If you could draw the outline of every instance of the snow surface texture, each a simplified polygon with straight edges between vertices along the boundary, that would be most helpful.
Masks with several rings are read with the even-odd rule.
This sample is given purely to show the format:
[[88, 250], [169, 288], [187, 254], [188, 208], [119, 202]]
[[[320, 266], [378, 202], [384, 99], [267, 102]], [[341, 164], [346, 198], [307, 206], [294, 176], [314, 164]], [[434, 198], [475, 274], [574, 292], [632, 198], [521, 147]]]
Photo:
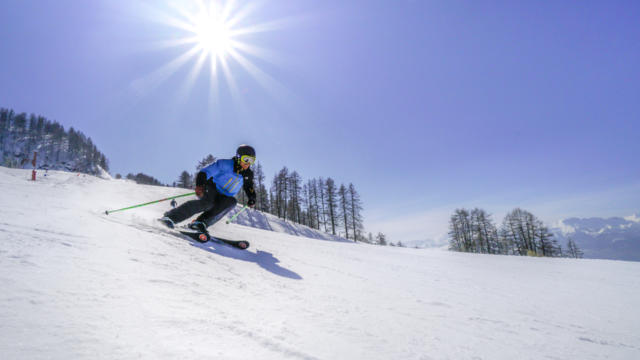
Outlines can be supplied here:
[[[50, 171], [48, 176], [35, 182], [28, 181], [30, 171], [0, 168], [0, 358], [7, 359], [467, 359], [640, 359], [640, 263], [616, 261], [534, 258], [455, 253], [431, 249], [398, 248], [319, 240], [221, 222], [212, 231], [220, 236], [251, 240], [251, 249], [244, 251], [215, 243], [199, 245], [177, 237], [153, 223], [169, 206], [163, 203], [106, 216], [103, 211], [181, 193], [179, 189], [137, 185], [123, 180], [106, 180], [86, 175]], [[298, 226], [296, 232], [309, 235]]]

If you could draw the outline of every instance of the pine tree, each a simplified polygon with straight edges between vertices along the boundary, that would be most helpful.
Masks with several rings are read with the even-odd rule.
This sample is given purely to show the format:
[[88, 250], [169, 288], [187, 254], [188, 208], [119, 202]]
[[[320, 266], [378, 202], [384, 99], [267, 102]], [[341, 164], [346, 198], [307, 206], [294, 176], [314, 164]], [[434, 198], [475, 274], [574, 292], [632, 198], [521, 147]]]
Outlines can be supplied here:
[[449, 249], [455, 251], [468, 252], [472, 252], [473, 250], [470, 213], [465, 209], [456, 209], [450, 219], [449, 234], [450, 240], [449, 245]]
[[254, 176], [255, 183], [254, 184], [256, 192], [256, 209], [264, 212], [268, 212], [270, 207], [269, 206], [268, 192], [267, 192], [265, 184], [265, 177], [261, 163], [257, 163], [256, 166]]
[[19, 134], [23, 134], [26, 130], [27, 120], [26, 115], [25, 113], [21, 113], [17, 115], [16, 115], [13, 120], [13, 125], [14, 131], [15, 131]]
[[44, 117], [40, 116], [37, 117], [36, 132], [38, 141], [42, 141], [43, 139], [44, 132], [46, 119]]
[[501, 236], [502, 248], [506, 248], [509, 253], [516, 253], [520, 255], [547, 256], [559, 256], [561, 251], [555, 239], [546, 226], [531, 213], [522, 209], [516, 208], [506, 215], [500, 231]]
[[295, 222], [300, 223], [301, 221], [301, 207], [300, 200], [301, 186], [302, 180], [299, 174], [295, 170], [287, 177], [289, 196], [289, 209], [290, 219]]
[[348, 207], [348, 203], [347, 190], [343, 183], [341, 184], [338, 192], [339, 200], [338, 198], [339, 204], [339, 213], [342, 218], [345, 231], [345, 238], [349, 240], [349, 225], [350, 223], [349, 219], [351, 212]]
[[327, 211], [326, 204], [327, 198], [326, 194], [325, 185], [326, 184], [322, 177], [320, 177], [317, 184], [318, 192], [320, 196], [321, 218], [325, 232], [328, 232], [327, 225], [328, 221], [327, 220]]
[[319, 203], [319, 197], [320, 199], [318, 185], [318, 180], [314, 179], [313, 178], [310, 182], [311, 191], [313, 199], [313, 204], [315, 219], [316, 229], [320, 230], [321, 217], [320, 219], [321, 213], [320, 215], [321, 209]]
[[360, 197], [353, 184], [350, 182], [348, 189], [349, 204], [349, 208], [351, 212], [351, 227], [354, 235], [354, 239], [357, 241], [361, 238], [360, 234], [363, 228], [363, 222], [361, 213], [362, 209], [362, 205]]
[[274, 214], [283, 219], [287, 220], [287, 209], [289, 192], [288, 189], [288, 182], [289, 172], [287, 167], [283, 167], [274, 177], [272, 185], [272, 204], [274, 208]]
[[513, 247], [519, 255], [526, 255], [530, 252], [535, 253], [535, 250], [533, 236], [533, 226], [530, 214], [522, 209], [517, 208], [508, 213], [503, 221], [502, 230], [506, 241], [514, 246]]
[[216, 158], [211, 154], [209, 154], [201, 160], [198, 163], [196, 167], [196, 171], [200, 171], [202, 169], [215, 162], [216, 160]]
[[584, 254], [582, 250], [580, 249], [572, 238], [569, 238], [567, 244], [567, 256], [573, 258], [582, 258]]
[[177, 182], [177, 186], [183, 188], [190, 189], [194, 187], [194, 186], [191, 174], [189, 174], [185, 169], [180, 175]]
[[541, 221], [537, 220], [537, 242], [542, 256], [551, 257], [561, 256], [562, 254], [560, 247], [557, 242], [552, 233], [548, 229]]
[[378, 232], [378, 234], [376, 236], [376, 240], [377, 244], [382, 246], [386, 246], [388, 245], [386, 237], [386, 235], [380, 232]]
[[495, 253], [498, 241], [497, 230], [491, 219], [491, 215], [479, 208], [475, 208], [470, 213], [472, 232], [472, 236], [474, 240], [474, 246], [475, 252], [482, 253], [489, 253], [487, 254]]
[[494, 253], [498, 251], [499, 238], [497, 229], [487, 212], [478, 208], [476, 208], [470, 211], [466, 209], [456, 209], [450, 220], [449, 229], [449, 237], [450, 235], [449, 246], [450, 250], [467, 252], [486, 253]]
[[303, 214], [304, 214], [303, 218], [304, 220], [303, 224], [312, 228], [315, 228], [314, 220], [315, 220], [313, 203], [311, 187], [311, 182], [309, 181], [303, 185], [302, 192], [303, 205], [304, 209]]
[[26, 151], [27, 155], [32, 153], [36, 150], [37, 140], [37, 119], [34, 113], [29, 116], [29, 122], [27, 134]]
[[337, 209], [338, 205], [337, 200], [337, 196], [335, 183], [333, 179], [329, 177], [326, 181], [325, 186], [325, 191], [327, 199], [327, 209], [332, 232], [333, 235], [336, 235], [336, 228], [338, 219], [337, 214], [338, 216]]
[[104, 170], [108, 172], [109, 170], [109, 165], [108, 160], [105, 156], [104, 154], [100, 154], [100, 159], [99, 163], [100, 167], [104, 169]]

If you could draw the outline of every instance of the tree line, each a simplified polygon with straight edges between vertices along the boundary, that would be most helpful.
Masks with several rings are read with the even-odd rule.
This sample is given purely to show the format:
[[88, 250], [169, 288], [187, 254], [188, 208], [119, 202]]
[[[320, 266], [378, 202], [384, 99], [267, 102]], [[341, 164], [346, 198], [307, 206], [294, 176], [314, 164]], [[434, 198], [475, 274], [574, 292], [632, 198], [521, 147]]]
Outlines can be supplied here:
[[0, 137], [1, 165], [8, 167], [24, 167], [30, 164], [34, 151], [38, 152], [36, 167], [42, 169], [63, 170], [80, 172], [97, 175], [101, 168], [105, 171], [109, 170], [108, 160], [104, 154], [99, 151], [91, 139], [71, 126], [67, 132], [59, 122], [49, 120], [42, 116], [31, 114], [21, 113], [17, 114], [11, 109], [0, 108]]
[[258, 164], [256, 171], [257, 186], [260, 194], [258, 203], [261, 209], [282, 218], [336, 235], [340, 235], [352, 240], [365, 241], [367, 237], [363, 235], [362, 201], [358, 192], [352, 183], [338, 185], [332, 177], [325, 178], [321, 177], [304, 181], [298, 172], [284, 167], [275, 174], [268, 192], [264, 183], [264, 176], [260, 165]]
[[[380, 233], [375, 239], [383, 241], [374, 241], [370, 233], [368, 237], [363, 234], [362, 200], [353, 183], [338, 185], [332, 177], [310, 179], [305, 181], [297, 171], [290, 171], [286, 166], [277, 172], [271, 182], [267, 183], [262, 165], [258, 161], [252, 168], [254, 175], [254, 186], [256, 193], [256, 209], [279, 217], [283, 219], [353, 240], [387, 245], [384, 235]], [[183, 170], [172, 185], [192, 189], [195, 185], [194, 180], [197, 173], [203, 168], [214, 162], [217, 158], [210, 154], [197, 163], [195, 175]], [[238, 195], [239, 204], [246, 204], [248, 199], [242, 190]]]
[[[138, 184], [152, 185], [159, 186], [167, 186], [159, 181], [159, 180], [149, 175], [147, 175], [143, 173], [139, 173], [134, 175], [133, 173], [130, 173], [126, 175], [126, 179], [135, 181]], [[120, 179], [123, 177], [119, 174], [116, 174], [116, 179]]]
[[514, 209], [506, 215], [500, 227], [496, 226], [491, 216], [483, 209], [476, 208], [472, 210], [464, 209], [456, 209], [449, 222], [449, 249], [454, 251], [493, 254], [531, 256], [559, 257], [564, 256], [577, 258], [582, 257], [582, 253], [573, 240], [570, 238], [565, 252], [546, 225], [530, 212], [519, 208]]

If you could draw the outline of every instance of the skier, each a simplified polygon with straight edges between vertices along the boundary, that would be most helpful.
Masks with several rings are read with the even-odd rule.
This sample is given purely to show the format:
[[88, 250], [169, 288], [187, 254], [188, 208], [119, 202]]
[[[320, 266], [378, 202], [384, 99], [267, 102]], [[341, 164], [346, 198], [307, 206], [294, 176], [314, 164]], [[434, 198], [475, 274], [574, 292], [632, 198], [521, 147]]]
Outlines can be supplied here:
[[248, 198], [248, 206], [253, 208], [256, 201], [256, 195], [253, 184], [253, 173], [250, 167], [255, 161], [256, 157], [254, 148], [248, 145], [242, 145], [237, 148], [236, 155], [231, 159], [221, 159], [204, 168], [197, 174], [195, 191], [198, 199], [185, 202], [180, 206], [165, 213], [160, 221], [170, 228], [174, 228], [175, 224], [184, 221], [196, 213], [203, 212], [196, 219], [187, 226], [191, 229], [203, 233], [207, 233], [207, 227], [214, 224], [236, 205], [235, 195], [243, 188]]
[[174, 199], [173, 198], [170, 204], [172, 208], [176, 208], [177, 204], [176, 200]]

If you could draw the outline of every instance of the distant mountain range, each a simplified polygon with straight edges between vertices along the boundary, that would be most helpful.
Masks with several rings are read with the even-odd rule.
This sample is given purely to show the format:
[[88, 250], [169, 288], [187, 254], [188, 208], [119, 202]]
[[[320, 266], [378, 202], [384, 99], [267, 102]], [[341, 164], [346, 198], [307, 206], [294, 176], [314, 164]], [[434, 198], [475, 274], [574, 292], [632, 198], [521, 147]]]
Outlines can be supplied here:
[[448, 247], [448, 242], [445, 236], [444, 238], [436, 239], [428, 238], [430, 239], [419, 240], [403, 241], [402, 244], [407, 247], [416, 248], [435, 248]]
[[585, 258], [596, 258], [622, 260], [640, 261], [640, 217], [638, 213], [627, 217], [597, 218], [570, 218], [562, 220], [552, 230], [563, 247], [566, 247], [567, 239], [572, 238], [583, 252]]

